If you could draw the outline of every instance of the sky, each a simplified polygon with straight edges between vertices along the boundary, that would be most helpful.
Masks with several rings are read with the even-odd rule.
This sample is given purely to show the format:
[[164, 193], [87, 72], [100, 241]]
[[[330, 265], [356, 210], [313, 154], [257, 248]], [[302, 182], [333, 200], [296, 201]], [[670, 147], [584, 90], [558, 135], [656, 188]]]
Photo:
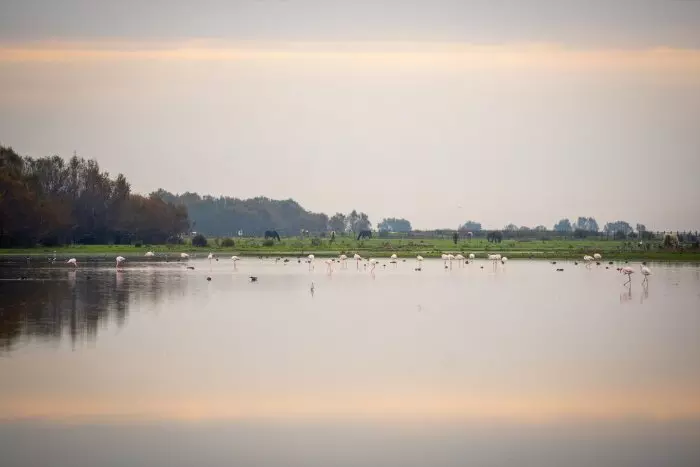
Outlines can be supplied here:
[[244, 198], [256, 196], [297, 200], [307, 209], [331, 214], [356, 209], [367, 212], [376, 225], [383, 217], [405, 217], [417, 228], [452, 228], [472, 218], [487, 227], [552, 225], [562, 217], [594, 216], [600, 224], [620, 219], [656, 230], [700, 230], [700, 0], [541, 1], [380, 1], [286, 0], [192, 1], [0, 0], [0, 142], [34, 158], [54, 154], [95, 158], [111, 174], [124, 173], [135, 191], [146, 193], [162, 187], [173, 192], [191, 191]]

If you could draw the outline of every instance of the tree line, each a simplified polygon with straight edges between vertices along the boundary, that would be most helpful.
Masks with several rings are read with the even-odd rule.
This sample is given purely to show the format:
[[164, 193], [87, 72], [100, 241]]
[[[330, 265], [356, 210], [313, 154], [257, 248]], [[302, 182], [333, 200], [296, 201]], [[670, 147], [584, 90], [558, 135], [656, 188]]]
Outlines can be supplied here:
[[68, 162], [58, 156], [38, 158], [21, 157], [12, 148], [0, 146], [0, 247], [32, 246], [38, 244], [48, 246], [75, 243], [85, 244], [162, 243], [178, 240], [189, 228], [186, 208], [168, 202], [154, 195], [147, 197], [133, 193], [125, 177], [121, 173], [115, 178], [102, 171], [95, 160], [87, 160], [73, 156]]

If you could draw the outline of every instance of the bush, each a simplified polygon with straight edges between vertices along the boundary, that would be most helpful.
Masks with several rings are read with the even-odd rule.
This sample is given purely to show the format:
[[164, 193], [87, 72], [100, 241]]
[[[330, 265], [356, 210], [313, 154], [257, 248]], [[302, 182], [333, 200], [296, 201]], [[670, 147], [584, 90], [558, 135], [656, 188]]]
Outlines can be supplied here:
[[321, 239], [317, 238], [312, 238], [311, 241], [311, 245], [315, 247], [316, 247], [320, 246], [322, 242]]
[[235, 246], [235, 241], [231, 238], [227, 238], [229, 237], [225, 238], [221, 241], [221, 246], [226, 248], [230, 248]]
[[270, 247], [274, 246], [274, 240], [272, 239], [266, 239], [262, 242], [262, 246], [265, 247]]
[[205, 236], [201, 234], [196, 234], [192, 239], [192, 245], [196, 247], [205, 247], [209, 244]]
[[144, 241], [138, 240], [133, 243], [133, 245], [134, 247], [139, 248], [143, 246], [143, 242]]

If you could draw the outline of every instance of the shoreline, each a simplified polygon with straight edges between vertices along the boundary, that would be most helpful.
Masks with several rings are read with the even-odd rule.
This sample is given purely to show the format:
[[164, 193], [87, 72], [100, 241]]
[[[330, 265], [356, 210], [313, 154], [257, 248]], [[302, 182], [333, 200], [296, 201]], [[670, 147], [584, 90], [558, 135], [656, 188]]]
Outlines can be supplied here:
[[[364, 258], [389, 258], [393, 254], [397, 254], [399, 260], [414, 260], [418, 254], [427, 259], [439, 259], [442, 253], [462, 254], [467, 257], [470, 253], [476, 254], [476, 259], [486, 260], [487, 255], [498, 253], [511, 259], [552, 260], [582, 260], [584, 254], [593, 254], [590, 250], [567, 251], [542, 249], [512, 250], [505, 248], [475, 249], [471, 250], [466, 248], [446, 249], [441, 251], [413, 249], [374, 249], [370, 248], [340, 249], [277, 250], [273, 247], [239, 249], [180, 246], [170, 248], [154, 246], [137, 248], [132, 246], [76, 246], [72, 247], [19, 249], [0, 249], [0, 260], [47, 260], [54, 257], [54, 250], [57, 259], [76, 257], [112, 260], [117, 254], [131, 260], [138, 259], [146, 261], [187, 261], [180, 257], [180, 253], [188, 253], [191, 259], [205, 259], [210, 252], [220, 259], [228, 259], [232, 254], [240, 257], [295, 258], [302, 258], [310, 254], [320, 258], [328, 258], [337, 257], [343, 253], [349, 257], [347, 261], [352, 261], [352, 254], [359, 253]], [[602, 261], [620, 261], [631, 260], [665, 262], [700, 262], [700, 251], [602, 251]], [[145, 251], [151, 251], [156, 255], [151, 258], [144, 257]]]

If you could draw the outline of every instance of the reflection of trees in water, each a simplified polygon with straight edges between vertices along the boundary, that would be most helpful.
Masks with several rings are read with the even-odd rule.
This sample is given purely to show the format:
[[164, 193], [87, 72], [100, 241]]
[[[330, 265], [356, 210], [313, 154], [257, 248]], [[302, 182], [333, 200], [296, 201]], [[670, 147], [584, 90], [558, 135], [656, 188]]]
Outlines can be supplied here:
[[28, 280], [0, 281], [0, 350], [11, 350], [20, 338], [37, 338], [59, 340], [67, 333], [73, 345], [82, 340], [95, 340], [99, 327], [114, 321], [120, 328], [125, 324], [130, 308], [142, 306], [143, 302], [155, 304], [168, 295], [176, 293], [181, 285], [178, 273], [153, 270], [116, 272], [112, 270], [84, 269], [73, 271], [57, 271], [39, 280], [33, 280], [34, 274]]

